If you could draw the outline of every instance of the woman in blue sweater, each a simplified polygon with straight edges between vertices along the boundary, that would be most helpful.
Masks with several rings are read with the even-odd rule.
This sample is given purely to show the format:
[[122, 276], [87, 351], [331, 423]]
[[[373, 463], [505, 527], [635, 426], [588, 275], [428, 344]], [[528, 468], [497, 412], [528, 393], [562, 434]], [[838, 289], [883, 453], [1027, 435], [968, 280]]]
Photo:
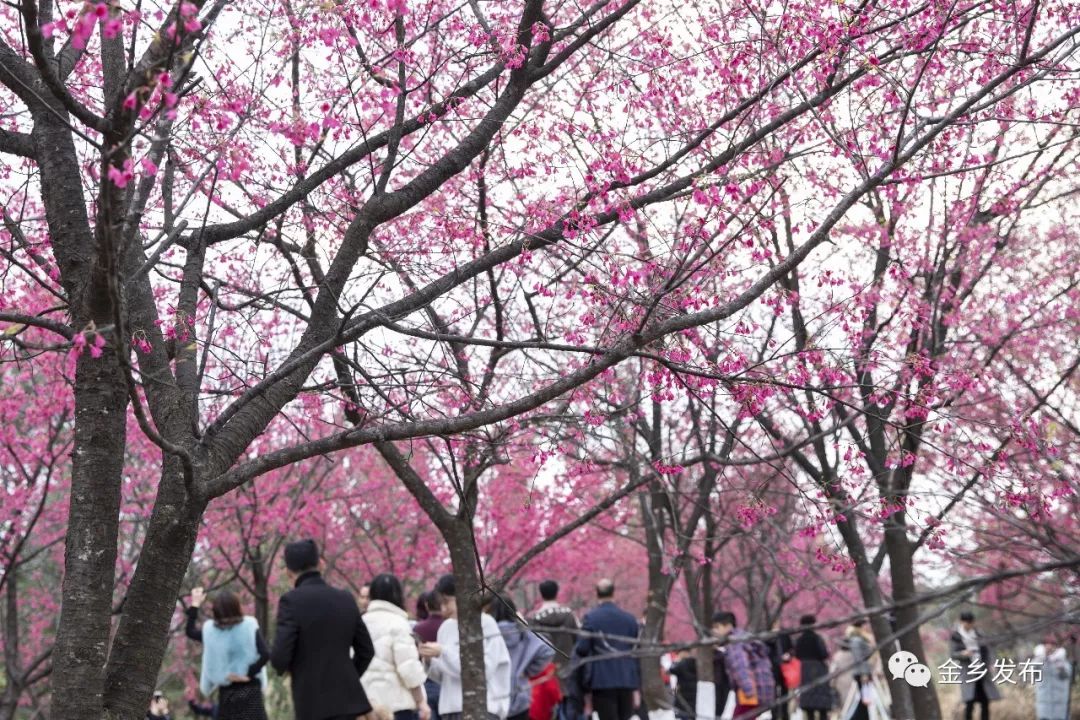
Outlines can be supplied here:
[[200, 629], [197, 625], [198, 610], [206, 598], [202, 588], [195, 588], [192, 593], [191, 604], [187, 611], [186, 636], [204, 645], [199, 689], [207, 698], [217, 689], [218, 695], [216, 720], [267, 720], [262, 691], [266, 681], [265, 665], [269, 658], [269, 650], [255, 619], [243, 614], [238, 596], [228, 591], [222, 591], [216, 594], [211, 603], [212, 619], [206, 621]]

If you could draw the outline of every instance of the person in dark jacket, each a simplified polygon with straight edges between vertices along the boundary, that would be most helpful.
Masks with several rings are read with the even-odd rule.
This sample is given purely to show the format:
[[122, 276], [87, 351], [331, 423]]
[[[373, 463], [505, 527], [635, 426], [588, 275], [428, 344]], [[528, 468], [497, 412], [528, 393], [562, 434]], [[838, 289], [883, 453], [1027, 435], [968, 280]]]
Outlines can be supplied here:
[[801, 664], [801, 688], [798, 705], [805, 711], [805, 720], [827, 720], [829, 711], [833, 708], [834, 702], [832, 685], [827, 682], [819, 682], [829, 674], [827, 661], [829, 654], [823, 637], [813, 630], [812, 626], [816, 624], [816, 617], [812, 615], [804, 615], [800, 620], [800, 626], [805, 628], [796, 641], [794, 651]]
[[188, 707], [191, 713], [195, 717], [207, 717], [216, 719], [217, 707], [215, 704], [197, 702], [193, 699], [188, 699]]
[[578, 620], [570, 608], [558, 602], [559, 584], [553, 580], [545, 580], [539, 584], [539, 591], [543, 602], [531, 618], [531, 623], [555, 648], [554, 662], [559, 674], [563, 695], [568, 696], [570, 688], [567, 669], [576, 641], [576, 632], [579, 628]]
[[1000, 693], [991, 679], [993, 672], [990, 651], [981, 634], [975, 627], [975, 615], [968, 610], [960, 614], [959, 623], [950, 638], [950, 656], [961, 668], [961, 698], [964, 704], [964, 720], [972, 720], [975, 705], [980, 705], [980, 720], [990, 720], [990, 702], [1001, 698]]
[[580, 625], [572, 609], [558, 602], [559, 585], [556, 581], [549, 579], [541, 582], [538, 587], [542, 600], [541, 605], [532, 616], [531, 623], [555, 648], [554, 664], [561, 697], [557, 713], [567, 720], [584, 717], [584, 694], [577, 673], [584, 672], [583, 667], [573, 668], [571, 662]]
[[697, 663], [692, 651], [688, 650], [679, 650], [677, 656], [677, 660], [672, 665], [669, 670], [670, 675], [676, 678], [675, 715], [682, 720], [688, 720], [696, 717], [697, 673]]
[[715, 688], [715, 718], [721, 718], [730, 698], [734, 704], [733, 688], [727, 670], [726, 647], [719, 647], [714, 651], [713, 664], [713, 680]]
[[352, 720], [373, 710], [359, 681], [374, 656], [374, 648], [356, 602], [351, 593], [328, 586], [320, 574], [321, 561], [317, 545], [311, 540], [301, 540], [285, 546], [284, 557], [289, 576], [295, 583], [294, 588], [280, 598], [274, 646], [271, 652], [271, 664], [280, 673], [290, 673], [296, 720]]
[[592, 696], [592, 705], [600, 720], [629, 720], [638, 699], [634, 696], [640, 691], [640, 672], [638, 659], [628, 655], [639, 635], [639, 626], [634, 616], [618, 607], [614, 601], [615, 586], [611, 580], [603, 579], [597, 583], [596, 590], [599, 604], [585, 616], [582, 629], [583, 635], [575, 645], [575, 654], [584, 658], [612, 656], [608, 658], [592, 661], [589, 676], [589, 690]]

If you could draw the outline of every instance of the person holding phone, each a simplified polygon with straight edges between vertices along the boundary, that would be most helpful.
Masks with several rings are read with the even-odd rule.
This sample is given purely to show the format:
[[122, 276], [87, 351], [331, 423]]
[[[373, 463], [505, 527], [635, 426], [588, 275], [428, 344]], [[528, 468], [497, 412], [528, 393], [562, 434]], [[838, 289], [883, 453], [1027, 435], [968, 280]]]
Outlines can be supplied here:
[[146, 715], [146, 720], [172, 720], [169, 710], [169, 702], [162, 691], [155, 691]]

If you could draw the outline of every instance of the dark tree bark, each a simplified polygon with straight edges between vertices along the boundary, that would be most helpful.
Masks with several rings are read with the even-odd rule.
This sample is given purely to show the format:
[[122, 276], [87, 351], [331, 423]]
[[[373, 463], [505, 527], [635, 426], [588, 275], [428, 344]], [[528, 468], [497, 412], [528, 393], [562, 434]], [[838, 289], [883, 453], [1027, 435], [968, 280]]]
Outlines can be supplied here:
[[13, 720], [18, 707], [19, 699], [22, 692], [22, 678], [19, 654], [20, 649], [18, 603], [18, 574], [16, 569], [9, 569], [4, 590], [4, 614], [5, 632], [4, 655], [4, 689], [0, 699], [0, 720]]
[[[180, 460], [174, 458], [166, 459], [158, 494], [141, 555], [126, 596], [120, 622], [113, 640], [105, 682], [104, 707], [108, 718], [137, 718], [143, 713], [156, 684], [156, 669], [160, 667], [170, 637], [169, 625], [198, 534], [200, 520], [204, 505], [189, 498], [185, 492]], [[146, 667], [155, 669], [153, 673], [145, 672]]]
[[[109, 337], [100, 358], [84, 351], [76, 360], [75, 387], [75, 423], [69, 522], [65, 539], [65, 571], [61, 589], [62, 602], [53, 660], [56, 671], [52, 678], [52, 713], [54, 720], [93, 718], [101, 714], [104, 666], [108, 657], [123, 467], [125, 458], [128, 393], [125, 379], [116, 361], [114, 339]], [[54, 250], [68, 298], [72, 326], [80, 331], [91, 324], [102, 328], [113, 324], [115, 310], [108, 288], [108, 267], [94, 250], [100, 239], [91, 234], [81, 182], [81, 174], [66, 115], [55, 116], [60, 111], [52, 107], [37, 114], [32, 135], [41, 176], [42, 192]]]
[[[647, 599], [641, 636], [641, 643], [654, 646], [663, 642], [665, 623], [670, 595], [678, 574], [665, 572], [665, 549], [663, 545], [665, 530], [669, 525], [665, 512], [670, 514], [664, 504], [655, 501], [667, 498], [659, 489], [659, 483], [654, 481], [650, 484], [654, 492], [641, 494], [639, 498], [645, 533], [648, 564], [648, 580]], [[643, 704], [650, 710], [671, 709], [672, 704], [668, 688], [662, 681], [659, 655], [650, 654], [641, 658], [641, 691]]]

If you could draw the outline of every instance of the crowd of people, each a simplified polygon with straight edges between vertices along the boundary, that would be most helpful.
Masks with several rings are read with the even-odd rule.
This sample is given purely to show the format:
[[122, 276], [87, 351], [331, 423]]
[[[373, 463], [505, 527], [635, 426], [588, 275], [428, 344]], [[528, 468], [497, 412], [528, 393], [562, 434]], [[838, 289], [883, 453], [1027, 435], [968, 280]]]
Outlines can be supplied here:
[[[212, 705], [189, 704], [193, 712], [220, 720], [268, 720], [264, 702], [268, 665], [288, 676], [296, 720], [461, 720], [465, 703], [456, 578], [446, 574], [416, 600], [414, 620], [407, 610], [402, 582], [392, 574], [379, 574], [356, 595], [328, 585], [322, 576], [322, 560], [315, 541], [303, 540], [287, 544], [283, 557], [293, 587], [280, 598], [273, 643], [270, 647], [254, 618], [244, 615], [239, 597], [224, 589], [209, 599], [200, 587], [193, 590], [187, 610], [186, 637], [203, 646], [199, 690]], [[641, 706], [642, 676], [637, 644], [642, 624], [616, 603], [614, 582], [604, 579], [596, 583], [596, 604], [579, 622], [573, 610], [558, 601], [559, 585], [551, 579], [538, 585], [542, 603], [526, 619], [508, 597], [490, 594], [481, 600], [481, 624], [486, 696], [483, 700], [488, 720], [625, 720], [649, 717]], [[802, 616], [796, 637], [775, 628], [764, 640], [747, 633], [732, 611], [717, 611], [711, 619], [714, 703], [705, 713], [726, 720], [759, 716], [767, 710], [774, 720], [791, 720], [793, 704], [801, 710], [804, 720], [827, 720], [841, 709], [840, 720], [873, 720], [876, 668], [874, 640], [863, 619], [852, 622], [832, 654], [812, 615]], [[696, 658], [688, 648], [666, 663], [675, 714], [681, 720], [690, 720], [702, 712], [697, 695], [699, 677]], [[967, 612], [951, 637], [952, 655], [966, 666], [976, 659], [989, 662], [988, 648]], [[976, 705], [986, 720], [997, 689], [987, 680], [963, 684], [965, 720], [972, 720]], [[1064, 720], [1054, 683], [1036, 689], [1044, 694], [1036, 720]], [[170, 718], [167, 698], [156, 692], [146, 717]], [[1056, 679], [1067, 660], [1065, 653], [1042, 647]]]

